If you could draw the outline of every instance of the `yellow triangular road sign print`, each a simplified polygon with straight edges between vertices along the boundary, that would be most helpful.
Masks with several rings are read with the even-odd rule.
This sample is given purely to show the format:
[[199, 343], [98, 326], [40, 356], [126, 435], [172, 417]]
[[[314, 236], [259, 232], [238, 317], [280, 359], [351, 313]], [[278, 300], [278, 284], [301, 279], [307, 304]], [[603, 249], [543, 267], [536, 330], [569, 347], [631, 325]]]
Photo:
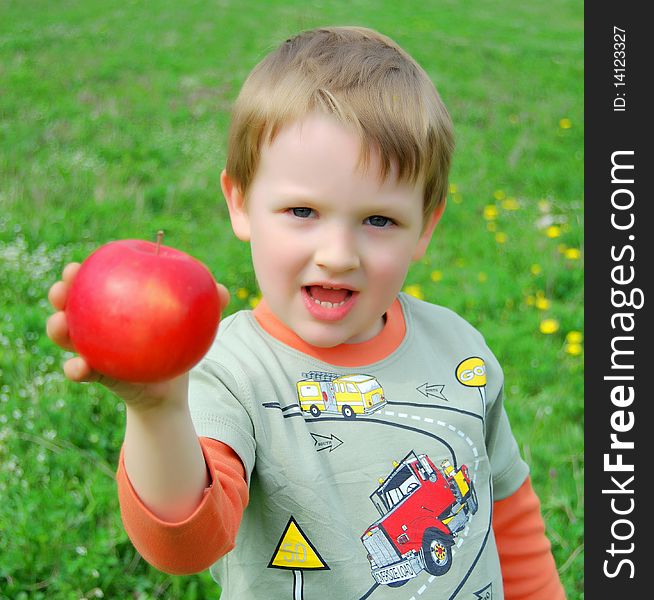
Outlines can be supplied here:
[[291, 516], [287, 525], [274, 552], [268, 567], [273, 568], [296, 570], [329, 570], [329, 568], [313, 545], [301, 529], [293, 517]]

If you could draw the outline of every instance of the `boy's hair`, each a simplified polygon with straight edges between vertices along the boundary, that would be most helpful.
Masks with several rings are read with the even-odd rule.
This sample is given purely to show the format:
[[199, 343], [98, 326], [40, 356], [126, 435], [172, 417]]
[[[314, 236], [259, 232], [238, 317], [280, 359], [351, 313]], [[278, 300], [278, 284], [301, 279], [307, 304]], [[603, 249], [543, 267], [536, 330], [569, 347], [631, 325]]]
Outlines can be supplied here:
[[390, 174], [392, 165], [396, 166], [398, 179], [413, 184], [421, 182], [424, 188], [424, 216], [429, 215], [446, 196], [448, 175], [454, 143], [452, 124], [448, 113], [429, 77], [413, 58], [389, 38], [373, 30], [360, 27], [331, 27], [305, 31], [287, 40], [260, 62], [248, 76], [234, 105], [228, 143], [227, 172], [246, 197], [257, 168], [262, 145], [271, 143], [282, 128], [314, 112], [327, 113], [356, 131], [361, 139], [360, 168], [368, 168], [371, 150], [379, 151], [382, 181]]

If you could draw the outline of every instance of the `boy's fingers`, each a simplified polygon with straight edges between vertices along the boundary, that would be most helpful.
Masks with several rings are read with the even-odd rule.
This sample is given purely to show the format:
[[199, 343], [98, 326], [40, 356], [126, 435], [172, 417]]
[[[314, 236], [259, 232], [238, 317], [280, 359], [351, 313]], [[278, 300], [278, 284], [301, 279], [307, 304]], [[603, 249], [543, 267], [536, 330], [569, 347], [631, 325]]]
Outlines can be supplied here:
[[76, 356], [66, 361], [63, 367], [64, 373], [69, 380], [78, 383], [99, 383], [124, 399], [138, 394], [139, 390], [142, 386], [123, 382], [110, 378], [91, 368], [91, 367], [82, 356]]
[[100, 380], [100, 374], [93, 370], [82, 357], [77, 356], [65, 361], [63, 369], [67, 378], [75, 382], [94, 382]]
[[47, 320], [46, 325], [46, 332], [48, 336], [54, 343], [67, 350], [75, 350], [69, 336], [67, 323], [65, 314], [63, 311], [59, 311], [50, 316]]
[[73, 262], [68, 264], [64, 267], [63, 274], [63, 281], [70, 285], [80, 268], [82, 264]]
[[224, 285], [218, 283], [216, 284], [218, 292], [220, 299], [221, 312], [223, 312], [229, 303], [230, 299], [230, 294], [228, 290]]
[[55, 309], [60, 310], [64, 310], [66, 302], [69, 286], [61, 280], [52, 285], [48, 293], [48, 299], [50, 303]]
[[70, 286], [78, 271], [81, 265], [78, 263], [69, 263], [64, 267], [62, 275], [62, 281], [59, 281], [52, 285], [48, 293], [48, 300], [55, 309], [60, 310], [64, 310]]

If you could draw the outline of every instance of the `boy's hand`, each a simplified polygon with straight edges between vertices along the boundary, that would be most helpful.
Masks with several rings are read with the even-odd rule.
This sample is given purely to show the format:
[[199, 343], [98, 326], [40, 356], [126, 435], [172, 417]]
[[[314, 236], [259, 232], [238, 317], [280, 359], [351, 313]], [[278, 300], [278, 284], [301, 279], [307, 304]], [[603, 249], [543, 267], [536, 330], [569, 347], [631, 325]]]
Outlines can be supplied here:
[[[177, 402], [186, 401], [186, 391], [188, 374], [184, 374], [172, 380], [147, 384], [137, 384], [121, 381], [107, 377], [92, 369], [83, 357], [75, 356], [65, 362], [63, 369], [67, 378], [75, 382], [99, 382], [120, 397], [132, 407], [147, 408], [166, 402]], [[69, 335], [68, 327], [64, 310], [71, 285], [81, 265], [77, 263], [70, 263], [64, 268], [62, 279], [51, 287], [48, 294], [49, 301], [57, 311], [48, 318], [46, 328], [48, 338], [65, 350], [75, 351]], [[229, 302], [229, 292], [224, 286], [216, 283], [221, 301], [221, 311], [223, 311]]]

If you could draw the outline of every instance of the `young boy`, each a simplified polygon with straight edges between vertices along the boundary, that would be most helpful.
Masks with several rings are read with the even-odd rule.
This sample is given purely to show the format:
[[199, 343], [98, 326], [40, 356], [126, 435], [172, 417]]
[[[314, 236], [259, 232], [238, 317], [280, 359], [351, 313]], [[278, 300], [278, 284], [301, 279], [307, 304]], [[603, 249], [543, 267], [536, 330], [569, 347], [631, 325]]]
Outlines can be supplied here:
[[[192, 573], [210, 567], [226, 599], [501, 598], [557, 600], [564, 598], [525, 463], [521, 459], [502, 402], [502, 370], [480, 334], [453, 312], [399, 293], [411, 262], [422, 257], [444, 209], [453, 139], [449, 116], [427, 75], [406, 52], [385, 36], [364, 28], [325, 28], [302, 33], [284, 43], [254, 68], [235, 103], [227, 161], [221, 180], [235, 234], [249, 245], [263, 299], [254, 311], [241, 311], [223, 320], [211, 351], [191, 373], [173, 381], [145, 386], [101, 379], [127, 404], [126, 436], [118, 470], [119, 495], [124, 525], [137, 549], [155, 566], [170, 573]], [[49, 295], [58, 312], [49, 319], [48, 334], [60, 345], [71, 348], [63, 312], [68, 289], [78, 267], [70, 264]], [[77, 382], [101, 380], [80, 356], [65, 364], [66, 375]], [[220, 286], [224, 308], [229, 295]]]

